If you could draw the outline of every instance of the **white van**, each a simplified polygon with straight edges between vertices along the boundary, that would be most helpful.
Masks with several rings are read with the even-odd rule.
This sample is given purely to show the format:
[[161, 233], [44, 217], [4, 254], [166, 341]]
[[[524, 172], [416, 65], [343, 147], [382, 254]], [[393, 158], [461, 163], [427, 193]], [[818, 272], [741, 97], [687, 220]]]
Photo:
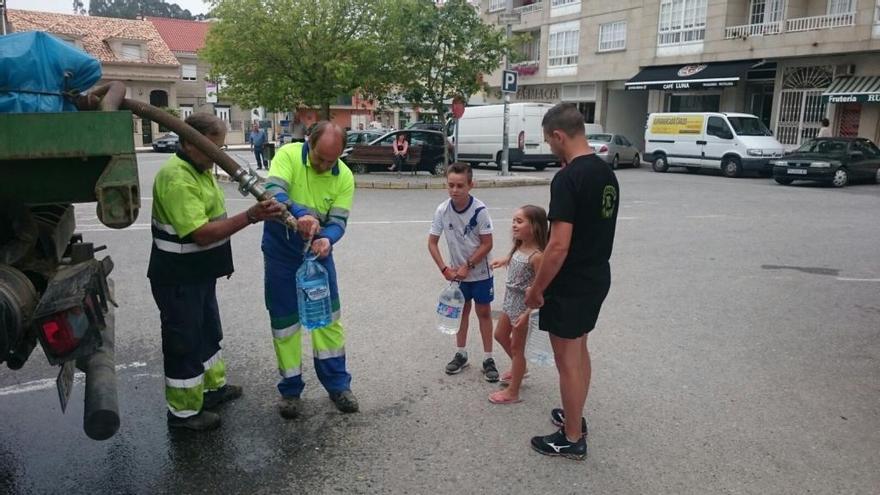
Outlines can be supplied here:
[[[462, 117], [458, 122], [458, 161], [474, 164], [494, 162], [500, 167], [503, 139], [503, 104], [467, 107]], [[509, 107], [509, 165], [514, 166], [532, 166], [538, 171], [558, 161], [544, 141], [541, 122], [545, 114], [554, 105], [543, 103], [511, 103]]]
[[726, 177], [740, 177], [744, 171], [755, 171], [768, 176], [772, 173], [771, 160], [783, 156], [785, 147], [775, 139], [759, 118], [753, 115], [737, 113], [651, 113], [648, 119], [645, 136], [645, 160], [652, 162], [654, 171], [665, 172], [671, 166], [682, 166], [693, 172], [703, 168], [721, 169]]

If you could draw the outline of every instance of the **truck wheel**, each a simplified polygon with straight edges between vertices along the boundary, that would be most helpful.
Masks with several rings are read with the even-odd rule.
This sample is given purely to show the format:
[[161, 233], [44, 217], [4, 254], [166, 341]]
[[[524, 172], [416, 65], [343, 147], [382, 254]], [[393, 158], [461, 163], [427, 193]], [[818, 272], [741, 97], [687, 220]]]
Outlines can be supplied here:
[[667, 159], [665, 155], [657, 156], [653, 162], [652, 167], [655, 172], [666, 172], [669, 167]]
[[495, 162], [497, 170], [500, 171], [502, 170], [502, 152], [498, 152], [496, 156]]
[[785, 185], [789, 185], [793, 183], [793, 179], [782, 177], [775, 177], [774, 179], [778, 184]]
[[729, 157], [722, 160], [721, 168], [723, 173], [726, 177], [733, 178], [740, 177], [742, 174], [742, 167], [741, 163], [739, 159], [735, 157]]

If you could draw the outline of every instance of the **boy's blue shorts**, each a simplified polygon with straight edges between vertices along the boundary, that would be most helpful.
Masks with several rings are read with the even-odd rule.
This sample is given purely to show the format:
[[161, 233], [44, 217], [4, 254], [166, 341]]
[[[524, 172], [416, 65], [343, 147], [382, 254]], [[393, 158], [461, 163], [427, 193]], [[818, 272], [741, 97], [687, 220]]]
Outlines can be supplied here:
[[466, 281], [460, 282], [460, 289], [464, 296], [466, 301], [473, 300], [478, 304], [488, 304], [494, 301], [494, 281], [492, 276], [487, 279], [476, 281]]

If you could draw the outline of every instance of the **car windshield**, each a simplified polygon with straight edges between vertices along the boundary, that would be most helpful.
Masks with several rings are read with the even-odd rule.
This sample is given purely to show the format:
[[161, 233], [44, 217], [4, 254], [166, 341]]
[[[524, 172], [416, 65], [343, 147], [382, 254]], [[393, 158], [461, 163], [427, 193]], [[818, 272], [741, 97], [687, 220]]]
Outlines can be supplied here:
[[772, 134], [762, 121], [753, 117], [732, 117], [728, 116], [728, 120], [733, 127], [737, 135], [744, 136], [771, 136]]
[[347, 136], [347, 144], [350, 145], [356, 144], [358, 141], [359, 134], [357, 133], [349, 133]]
[[587, 137], [588, 141], [595, 142], [610, 142], [612, 138], [612, 134], [588, 134]]
[[796, 152], [805, 153], [834, 154], [840, 154], [845, 152], [847, 148], [847, 142], [843, 140], [817, 139], [806, 141]]

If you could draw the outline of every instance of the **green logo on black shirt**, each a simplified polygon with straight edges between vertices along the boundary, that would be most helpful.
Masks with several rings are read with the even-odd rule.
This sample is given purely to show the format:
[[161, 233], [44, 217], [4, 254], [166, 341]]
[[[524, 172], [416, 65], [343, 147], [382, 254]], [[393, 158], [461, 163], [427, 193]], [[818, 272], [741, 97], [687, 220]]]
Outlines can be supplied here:
[[606, 219], [611, 218], [616, 204], [618, 196], [616, 188], [612, 185], [605, 185], [602, 196], [602, 201], [601, 218]]

